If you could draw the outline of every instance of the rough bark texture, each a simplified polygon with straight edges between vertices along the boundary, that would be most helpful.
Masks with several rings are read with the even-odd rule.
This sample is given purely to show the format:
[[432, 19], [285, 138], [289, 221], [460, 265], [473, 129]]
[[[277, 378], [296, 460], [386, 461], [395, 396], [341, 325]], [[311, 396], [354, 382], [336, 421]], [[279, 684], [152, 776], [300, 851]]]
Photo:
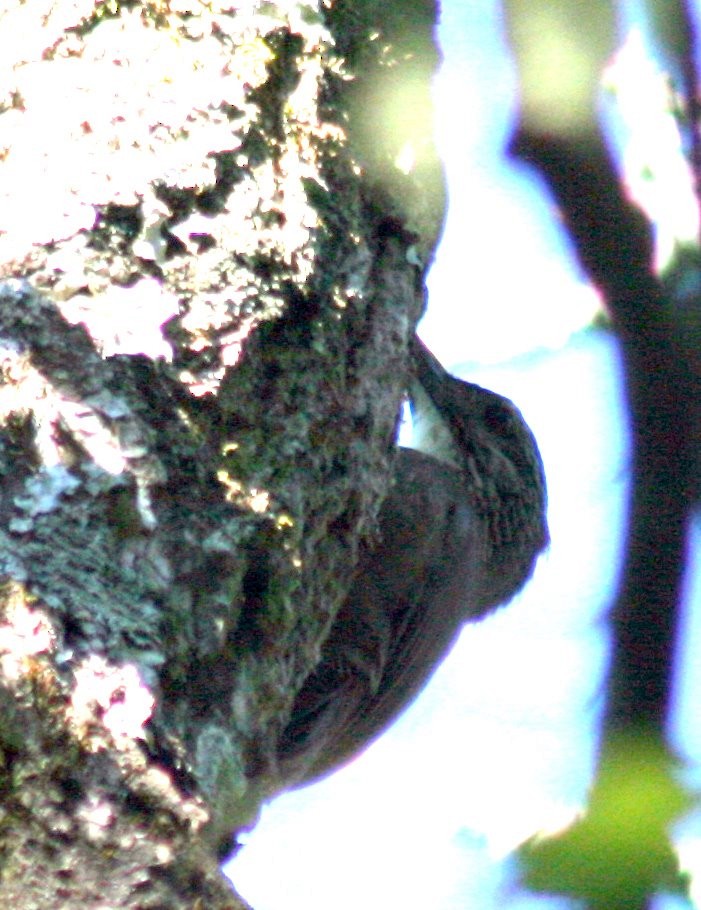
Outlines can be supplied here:
[[423, 277], [439, 233], [443, 210], [442, 175], [431, 144], [429, 77], [435, 65], [433, 2], [244, 3], [48, 1], [0, 4], [0, 343], [0, 570], [3, 578], [0, 635], [0, 904], [18, 909], [243, 907], [217, 868], [234, 830], [253, 821], [261, 803], [279, 788], [274, 746], [350, 583], [360, 541], [372, 534], [391, 471], [397, 414], [406, 379], [407, 344], [423, 305]]

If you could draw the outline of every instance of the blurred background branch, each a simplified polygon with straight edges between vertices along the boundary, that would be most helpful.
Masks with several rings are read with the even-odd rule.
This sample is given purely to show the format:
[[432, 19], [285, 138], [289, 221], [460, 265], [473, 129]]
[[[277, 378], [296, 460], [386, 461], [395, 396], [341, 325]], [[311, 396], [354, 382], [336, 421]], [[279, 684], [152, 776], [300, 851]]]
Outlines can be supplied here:
[[[525, 852], [528, 882], [537, 890], [558, 892], [585, 899], [591, 908], [648, 910], [655, 892], [674, 886], [674, 861], [667, 828], [688, 802], [675, 777], [667, 738], [689, 520], [698, 492], [698, 363], [664, 281], [654, 270], [652, 230], [644, 214], [629, 201], [607, 147], [597, 113], [598, 91], [602, 71], [616, 44], [613, 3], [505, 3], [521, 91], [520, 119], [511, 146], [511, 153], [538, 168], [555, 198], [582, 266], [604, 297], [622, 350], [632, 443], [633, 479], [629, 500], [625, 559], [611, 615], [612, 644], [598, 770], [586, 818], [541, 848], [531, 843]], [[681, 74], [682, 116], [691, 137], [688, 147], [698, 201], [699, 153], [697, 79], [694, 58], [695, 33], [689, 11], [683, 3], [649, 3], [652, 28]], [[698, 296], [691, 304], [698, 311]]]

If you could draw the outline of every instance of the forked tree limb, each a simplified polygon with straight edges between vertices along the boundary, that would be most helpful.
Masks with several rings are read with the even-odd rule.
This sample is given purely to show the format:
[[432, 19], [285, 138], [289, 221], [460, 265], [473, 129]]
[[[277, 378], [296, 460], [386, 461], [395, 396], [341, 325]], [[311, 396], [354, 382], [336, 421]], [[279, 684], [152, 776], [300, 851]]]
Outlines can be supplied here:
[[[598, 77], [615, 45], [614, 4], [602, 1], [581, 14], [578, 4], [563, 0], [554, 5], [507, 0], [509, 26], [521, 83], [521, 120], [509, 148], [514, 156], [536, 167], [552, 192], [581, 265], [606, 302], [621, 347], [631, 440], [632, 478], [628, 504], [624, 562], [610, 615], [612, 638], [597, 775], [585, 818], [530, 858], [529, 885], [543, 891], [560, 891], [586, 900], [590, 910], [648, 910], [653, 894], [674, 877], [674, 859], [668, 837], [668, 825], [684, 806], [685, 796], [674, 780], [668, 740], [672, 684], [680, 622], [680, 602], [691, 511], [698, 498], [698, 428], [699, 362], [686, 323], [676, 301], [652, 268], [652, 230], [644, 215], [627, 199], [598, 124], [595, 103]], [[695, 37], [685, 5], [674, 3], [675, 20], [652, 23], [668, 29], [682, 67], [686, 100], [683, 114], [693, 134], [691, 158], [698, 193], [697, 79], [692, 54]], [[556, 21], [571, 41], [555, 40], [562, 79], [541, 79], [536, 63], [554, 37], [534, 28], [534, 21]], [[591, 78], [578, 82], [575, 76], [582, 64]]]
[[625, 563], [612, 616], [613, 646], [604, 726], [605, 736], [643, 724], [662, 739], [667, 719], [680, 586], [685, 558], [686, 525], [691, 500], [693, 453], [691, 449], [693, 385], [687, 362], [679, 353], [672, 308], [652, 270], [649, 228], [641, 212], [625, 199], [602, 137], [595, 132], [586, 137], [560, 138], [520, 130], [511, 146], [515, 155], [535, 165], [548, 182], [560, 208], [582, 264], [604, 296], [622, 348], [632, 443], [633, 479], [629, 508]]

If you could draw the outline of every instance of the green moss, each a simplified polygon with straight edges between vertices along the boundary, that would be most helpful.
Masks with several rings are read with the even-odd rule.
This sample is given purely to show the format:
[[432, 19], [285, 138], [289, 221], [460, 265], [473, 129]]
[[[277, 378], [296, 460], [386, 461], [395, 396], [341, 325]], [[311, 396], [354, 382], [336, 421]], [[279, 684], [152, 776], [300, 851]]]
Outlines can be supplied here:
[[143, 523], [135, 500], [136, 491], [132, 489], [119, 488], [110, 491], [107, 495], [107, 512], [109, 524], [113, 532], [118, 539], [126, 539], [138, 536], [143, 532]]

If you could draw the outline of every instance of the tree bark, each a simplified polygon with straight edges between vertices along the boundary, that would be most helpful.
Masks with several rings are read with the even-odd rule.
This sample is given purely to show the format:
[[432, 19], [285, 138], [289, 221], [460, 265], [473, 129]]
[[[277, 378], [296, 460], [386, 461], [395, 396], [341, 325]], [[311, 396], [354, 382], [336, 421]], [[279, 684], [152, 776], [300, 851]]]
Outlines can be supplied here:
[[442, 173], [432, 144], [429, 80], [437, 60], [433, 42], [434, 2], [218, 3], [50, 1], [0, 5], [0, 57], [5, 69], [0, 107], [0, 323], [2, 386], [0, 393], [0, 650], [1, 904], [28, 908], [243, 908], [218, 868], [236, 830], [253, 823], [261, 804], [280, 789], [275, 748], [296, 693], [317, 662], [321, 645], [348, 589], [361, 541], [372, 535], [391, 473], [398, 410], [405, 387], [408, 343], [424, 301], [424, 276], [440, 231], [444, 205]]

